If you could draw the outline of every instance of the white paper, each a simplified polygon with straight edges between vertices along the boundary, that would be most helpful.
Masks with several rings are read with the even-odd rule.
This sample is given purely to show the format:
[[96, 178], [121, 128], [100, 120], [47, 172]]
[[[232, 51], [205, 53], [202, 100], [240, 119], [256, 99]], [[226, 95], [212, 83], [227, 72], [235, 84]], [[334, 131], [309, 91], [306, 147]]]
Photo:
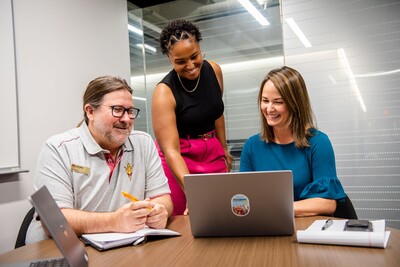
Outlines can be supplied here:
[[297, 239], [299, 243], [306, 243], [327, 244], [342, 245], [357, 246], [374, 247], [385, 248], [389, 239], [390, 231], [385, 231], [385, 220], [372, 221], [373, 227], [373, 232], [344, 231], [344, 227], [347, 220], [333, 220], [333, 224], [325, 230], [321, 230], [327, 220], [317, 220], [305, 230], [297, 230]]
[[146, 227], [144, 228], [132, 233], [106, 233], [90, 234], [86, 234], [82, 235], [82, 238], [90, 243], [91, 243], [102, 249], [107, 249], [124, 245], [131, 244], [137, 244], [137, 240], [145, 241], [145, 237], [152, 235], [155, 236], [179, 236], [179, 233], [168, 229], [154, 229]]

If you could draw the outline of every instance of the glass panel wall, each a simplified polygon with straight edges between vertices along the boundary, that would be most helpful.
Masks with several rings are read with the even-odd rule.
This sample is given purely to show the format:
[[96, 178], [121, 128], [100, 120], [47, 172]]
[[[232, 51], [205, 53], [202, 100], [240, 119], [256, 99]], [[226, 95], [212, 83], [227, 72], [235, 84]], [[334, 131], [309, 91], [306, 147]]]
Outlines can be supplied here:
[[196, 22], [203, 34], [202, 48], [206, 54], [206, 58], [221, 64], [224, 77], [224, 95], [227, 136], [231, 151], [236, 157], [233, 170], [237, 172], [242, 142], [251, 135], [259, 131], [259, 116], [257, 106], [257, 94], [260, 82], [268, 71], [285, 63], [299, 70], [306, 80], [319, 129], [328, 134], [335, 150], [338, 175], [360, 218], [365, 219], [386, 219], [388, 226], [400, 228], [400, 127], [400, 50], [400, 19], [400, 2], [395, 0], [359, 0], [355, 1], [343, 0], [333, 1], [327, 0], [311, 1], [281, 0], [281, 6], [278, 0], [251, 1], [270, 22], [270, 26], [262, 26], [236, 1], [178, 0], [141, 9], [129, 5], [129, 23], [134, 24], [142, 31], [141, 35], [130, 31], [132, 78], [136, 105], [141, 109], [141, 116], [135, 122], [135, 128], [153, 134], [151, 122], [151, 96], [156, 85], [171, 68], [168, 59], [159, 51], [157, 39], [162, 28], [170, 19], [183, 18]]
[[[225, 114], [228, 144], [235, 157], [233, 170], [238, 171], [238, 162], [243, 141], [259, 131], [259, 114], [257, 106], [257, 95], [260, 83], [270, 69], [283, 65], [282, 31], [280, 17], [280, 6], [278, 0], [260, 1], [250, 1], [254, 6], [268, 21], [269, 25], [263, 26], [236, 0], [207, 1], [203, 0], [177, 0], [141, 9], [130, 6], [129, 15], [129, 21], [134, 22], [139, 18], [137, 25], [143, 31], [143, 35], [130, 31], [132, 78], [135, 96], [143, 96], [147, 101], [147, 110], [135, 123], [135, 129], [143, 130], [153, 135], [151, 120], [151, 104], [152, 92], [157, 84], [172, 68], [166, 56], [161, 54], [157, 40], [163, 26], [172, 19], [181, 18], [192, 21], [200, 28], [203, 38], [200, 44], [205, 55], [205, 59], [214, 61], [222, 67], [224, 81], [224, 92]], [[136, 106], [139, 100], [134, 100]], [[146, 122], [143, 116], [148, 117]]]
[[[400, 228], [400, 108], [400, 19], [400, 2], [395, 0], [386, 0], [382, 1], [364, 0], [351, 1], [347, 0], [321, 0], [317, 1], [307, 0], [300, 1], [284, 0], [282, 4], [282, 14], [285, 63], [299, 70], [305, 78], [310, 93], [310, 97], [320, 130], [328, 134], [335, 150], [338, 175], [356, 209], [358, 216], [363, 219], [386, 219], [387, 226]], [[301, 32], [305, 38], [301, 38]]]
[[136, 7], [129, 3], [128, 4], [128, 22], [129, 36], [130, 52], [131, 72], [131, 76], [135, 75], [135, 79], [131, 78], [131, 84], [133, 91], [133, 96], [134, 106], [140, 109], [139, 116], [134, 120], [134, 129], [149, 132], [149, 120], [152, 121], [147, 112], [148, 106], [148, 102], [146, 94], [146, 67], [145, 63], [146, 59], [146, 55], [145, 51], [142, 47], [144, 43], [142, 9]]

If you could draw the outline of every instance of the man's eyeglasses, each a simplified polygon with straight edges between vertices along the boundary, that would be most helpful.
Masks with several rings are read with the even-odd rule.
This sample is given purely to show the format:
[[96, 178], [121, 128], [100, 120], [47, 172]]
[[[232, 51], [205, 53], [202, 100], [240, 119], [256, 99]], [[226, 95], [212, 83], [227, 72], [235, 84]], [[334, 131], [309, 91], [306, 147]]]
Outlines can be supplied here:
[[119, 118], [123, 117], [126, 111], [130, 119], [136, 119], [140, 111], [140, 109], [136, 108], [126, 108], [122, 106], [108, 106], [111, 108], [112, 116]]

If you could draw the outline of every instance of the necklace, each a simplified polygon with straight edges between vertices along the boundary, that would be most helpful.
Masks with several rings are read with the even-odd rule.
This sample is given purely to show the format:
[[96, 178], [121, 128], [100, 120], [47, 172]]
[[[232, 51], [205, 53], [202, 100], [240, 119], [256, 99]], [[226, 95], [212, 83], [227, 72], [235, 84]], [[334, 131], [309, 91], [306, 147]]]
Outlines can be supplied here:
[[179, 75], [179, 74], [177, 75], [180, 82], [180, 83], [186, 92], [187, 91], [189, 93], [190, 93], [194, 92], [197, 88], [199, 84], [200, 78], [200, 73], [196, 83], [195, 87], [191, 90], [188, 90], [183, 84]]

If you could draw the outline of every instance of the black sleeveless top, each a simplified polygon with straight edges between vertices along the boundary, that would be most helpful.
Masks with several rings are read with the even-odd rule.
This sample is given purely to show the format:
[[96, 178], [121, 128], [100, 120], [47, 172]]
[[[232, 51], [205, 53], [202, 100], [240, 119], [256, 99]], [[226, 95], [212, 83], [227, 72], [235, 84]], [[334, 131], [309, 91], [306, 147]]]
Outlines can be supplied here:
[[[191, 93], [186, 91], [182, 86], [178, 78], [176, 71], [172, 70], [164, 77], [160, 83], [163, 83], [169, 86], [174, 96], [176, 103], [176, 107], [175, 111], [178, 131], [180, 136], [183, 137], [188, 135], [195, 136], [209, 132], [215, 129], [215, 120], [219, 118], [224, 112], [224, 105], [222, 98], [221, 90], [215, 73], [210, 63], [204, 60], [200, 73], [200, 80], [197, 89]], [[181, 77], [182, 82], [189, 91], [196, 87], [197, 79], [190, 80]]]

